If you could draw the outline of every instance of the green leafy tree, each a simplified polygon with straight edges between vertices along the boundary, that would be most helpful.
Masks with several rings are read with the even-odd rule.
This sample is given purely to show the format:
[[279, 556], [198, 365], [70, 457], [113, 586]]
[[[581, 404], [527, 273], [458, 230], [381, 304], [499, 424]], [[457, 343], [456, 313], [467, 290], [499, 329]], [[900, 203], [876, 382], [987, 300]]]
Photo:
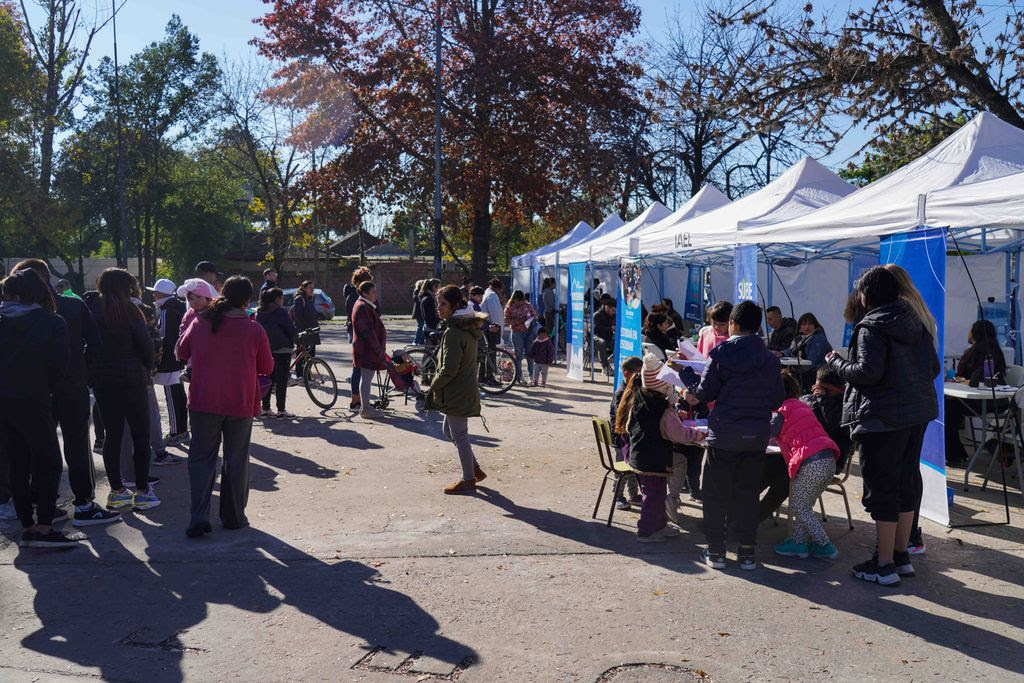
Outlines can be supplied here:
[[954, 117], [926, 119], [916, 126], [910, 125], [904, 128], [890, 127], [886, 135], [875, 139], [865, 152], [862, 160], [858, 163], [851, 163], [847, 168], [840, 170], [839, 175], [855, 185], [862, 186], [874, 181], [919, 158], [966, 123], [967, 117], [962, 114]]

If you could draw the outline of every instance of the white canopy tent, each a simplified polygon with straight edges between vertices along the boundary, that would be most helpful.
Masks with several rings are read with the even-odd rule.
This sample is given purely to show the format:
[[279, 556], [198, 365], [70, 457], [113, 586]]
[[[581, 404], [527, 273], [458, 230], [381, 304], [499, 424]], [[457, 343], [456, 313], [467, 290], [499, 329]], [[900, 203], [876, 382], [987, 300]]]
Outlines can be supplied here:
[[[735, 235], [720, 236], [720, 243], [814, 243], [814, 253], [843, 250], [862, 243], [877, 246], [878, 236], [903, 232], [921, 225], [962, 228], [985, 227], [1013, 222], [1012, 212], [1019, 204], [1024, 185], [1019, 174], [1024, 170], [1024, 131], [1006, 123], [989, 113], [982, 113], [920, 158], [824, 208], [782, 221], [775, 216], [742, 221]], [[928, 201], [927, 194], [956, 187], [951, 194], [940, 194], [936, 204]], [[1018, 194], [1017, 200], [1011, 197], [1014, 184]], [[926, 197], [924, 206], [919, 205], [921, 195]]]
[[813, 159], [804, 158], [768, 185], [754, 193], [725, 205], [718, 209], [687, 220], [663, 224], [655, 231], [647, 231], [639, 238], [639, 254], [649, 261], [691, 261], [689, 257], [699, 255], [701, 248], [734, 243], [740, 224], [745, 221], [760, 220], [779, 220], [801, 215], [830, 204], [854, 192], [855, 188]]
[[663, 206], [656, 202], [643, 214], [616, 230], [599, 239], [592, 239], [560, 252], [561, 263], [584, 261], [589, 260], [595, 263], [617, 262], [619, 258], [629, 255], [631, 240], [653, 231], [658, 230], [660, 226], [684, 221], [704, 214], [719, 208], [729, 203], [728, 198], [712, 185], [706, 185], [680, 208], [659, 220], [654, 220], [656, 216], [662, 213]]
[[530, 268], [536, 263], [539, 256], [571, 246], [591, 236], [594, 232], [593, 228], [584, 221], [580, 221], [568, 232], [547, 245], [526, 253], [512, 258], [511, 265], [512, 269], [521, 268]]
[[[592, 234], [590, 238], [576, 243], [572, 246], [548, 253], [537, 259], [540, 264], [552, 266], [558, 263], [564, 267], [573, 262], [583, 262], [589, 260], [589, 256], [592, 252], [596, 255], [592, 260], [596, 261], [613, 260], [614, 257], [607, 259], [597, 259], [596, 254], [596, 249], [603, 248], [614, 251], [616, 242], [622, 242], [622, 236], [632, 234], [669, 216], [672, 212], [659, 202], [655, 201], [640, 214], [631, 220], [613, 230], [605, 232], [604, 235]], [[625, 242], [625, 252], [621, 255], [626, 255], [628, 251], [628, 236]]]

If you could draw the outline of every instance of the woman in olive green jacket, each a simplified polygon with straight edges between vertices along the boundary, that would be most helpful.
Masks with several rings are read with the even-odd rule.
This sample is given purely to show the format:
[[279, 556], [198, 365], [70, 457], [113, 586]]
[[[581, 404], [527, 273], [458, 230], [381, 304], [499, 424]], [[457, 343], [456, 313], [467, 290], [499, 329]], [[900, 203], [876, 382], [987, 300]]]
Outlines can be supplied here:
[[445, 494], [462, 494], [475, 492], [477, 483], [487, 476], [480, 468], [473, 453], [468, 434], [468, 418], [481, 415], [478, 380], [477, 349], [486, 317], [469, 307], [458, 287], [449, 284], [437, 293], [437, 309], [439, 317], [446, 322], [438, 353], [438, 368], [427, 395], [426, 408], [444, 413], [443, 431], [456, 445], [462, 468], [462, 479], [444, 489]]

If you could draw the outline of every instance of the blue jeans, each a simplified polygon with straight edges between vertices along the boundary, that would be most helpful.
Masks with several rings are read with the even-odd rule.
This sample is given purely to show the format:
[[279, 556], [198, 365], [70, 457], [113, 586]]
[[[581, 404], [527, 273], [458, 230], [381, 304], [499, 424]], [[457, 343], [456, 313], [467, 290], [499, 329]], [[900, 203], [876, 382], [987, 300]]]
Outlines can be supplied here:
[[423, 345], [424, 341], [425, 341], [424, 324], [423, 320], [416, 320], [416, 332], [414, 340], [414, 345]]
[[[530, 335], [529, 332], [512, 332], [512, 341], [515, 352], [517, 377], [522, 381], [526, 381], [527, 376], [522, 374], [522, 360], [526, 354], [526, 349]], [[527, 358], [527, 365], [529, 376], [532, 376], [534, 368], [534, 362], [532, 358]]]
[[354, 401], [360, 396], [360, 388], [362, 369], [357, 366], [353, 363], [353, 367], [350, 380], [351, 392], [351, 400]]

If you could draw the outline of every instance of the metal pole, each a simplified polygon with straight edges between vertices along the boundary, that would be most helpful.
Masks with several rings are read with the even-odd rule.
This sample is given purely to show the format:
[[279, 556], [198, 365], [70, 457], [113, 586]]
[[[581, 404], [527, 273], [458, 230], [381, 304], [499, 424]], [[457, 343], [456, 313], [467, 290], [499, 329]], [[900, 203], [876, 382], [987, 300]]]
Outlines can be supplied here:
[[434, 160], [435, 164], [434, 173], [434, 215], [433, 219], [434, 235], [434, 277], [441, 279], [442, 273], [442, 236], [441, 191], [442, 142], [441, 131], [441, 108], [442, 104], [441, 83], [442, 72], [441, 53], [442, 40], [441, 27], [441, 1], [437, 0], [437, 6], [435, 28], [435, 103]]
[[125, 176], [123, 152], [123, 132], [119, 82], [119, 67], [116, 25], [116, 0], [112, 0], [112, 24], [114, 47], [113, 53], [114, 67], [114, 79], [113, 90], [115, 109], [117, 133], [117, 172], [119, 215], [119, 229], [118, 234], [121, 245], [118, 267], [127, 268], [127, 216], [125, 190]]
[[[560, 318], [560, 270], [559, 255], [556, 251], [555, 262], [555, 301], [554, 324], [554, 341], [556, 352], [556, 360], [559, 346]], [[568, 312], [569, 306], [566, 307]]]

